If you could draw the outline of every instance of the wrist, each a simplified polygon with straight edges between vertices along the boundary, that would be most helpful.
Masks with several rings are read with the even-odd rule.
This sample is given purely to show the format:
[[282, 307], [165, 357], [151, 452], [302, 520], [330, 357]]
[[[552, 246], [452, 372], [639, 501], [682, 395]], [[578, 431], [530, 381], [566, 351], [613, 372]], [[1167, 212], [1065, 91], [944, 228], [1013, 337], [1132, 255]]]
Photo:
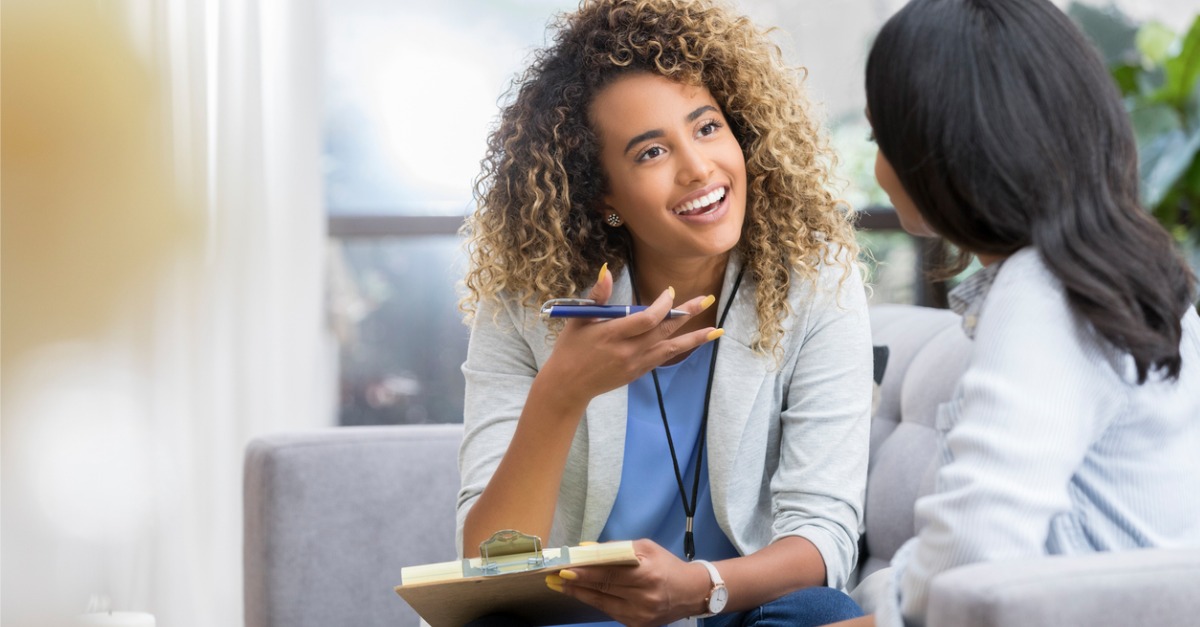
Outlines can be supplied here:
[[719, 614], [725, 611], [729, 595], [725, 583], [716, 566], [705, 560], [695, 560], [695, 564], [701, 567], [706, 585], [700, 605], [701, 609], [700, 613], [691, 615], [698, 618], [704, 618]]
[[707, 599], [712, 587], [711, 578], [706, 568], [698, 562], [687, 562], [687, 568], [688, 577], [683, 607], [686, 611], [686, 617], [693, 617], [707, 613]]
[[540, 406], [550, 414], [569, 417], [578, 420], [587, 406], [591, 399], [585, 394], [576, 393], [569, 379], [564, 381], [556, 380], [555, 372], [543, 369], [533, 380], [528, 398], [529, 402], [535, 400]]

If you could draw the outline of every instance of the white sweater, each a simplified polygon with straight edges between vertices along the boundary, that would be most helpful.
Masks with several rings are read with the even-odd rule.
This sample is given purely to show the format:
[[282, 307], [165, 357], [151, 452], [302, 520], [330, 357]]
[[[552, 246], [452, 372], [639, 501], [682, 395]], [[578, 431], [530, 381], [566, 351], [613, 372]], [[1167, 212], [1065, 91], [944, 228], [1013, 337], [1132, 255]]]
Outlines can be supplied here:
[[1074, 554], [1148, 547], [1200, 547], [1200, 353], [1200, 319], [1191, 307], [1183, 318], [1182, 369], [1176, 382], [1152, 372], [1146, 383], [1138, 386], [1131, 356], [1118, 353], [1070, 311], [1061, 285], [1033, 249], [1025, 249], [959, 287], [973, 297], [965, 302], [964, 327], [973, 327], [974, 352], [952, 400], [938, 409], [937, 422], [941, 460], [934, 492], [916, 502], [917, 533], [894, 556], [887, 592], [878, 601], [878, 625], [924, 624], [930, 579], [942, 571], [970, 563], [1044, 554]]

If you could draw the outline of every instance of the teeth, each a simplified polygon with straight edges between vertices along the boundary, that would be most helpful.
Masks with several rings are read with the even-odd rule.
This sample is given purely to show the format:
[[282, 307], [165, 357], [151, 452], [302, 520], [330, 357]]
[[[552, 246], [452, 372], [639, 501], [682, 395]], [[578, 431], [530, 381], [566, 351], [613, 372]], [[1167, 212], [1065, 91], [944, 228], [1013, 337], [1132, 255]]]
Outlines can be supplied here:
[[724, 188], [720, 188], [704, 196], [682, 204], [673, 211], [678, 215], [686, 213], [690, 213], [719, 201], [724, 198], [726, 191]]

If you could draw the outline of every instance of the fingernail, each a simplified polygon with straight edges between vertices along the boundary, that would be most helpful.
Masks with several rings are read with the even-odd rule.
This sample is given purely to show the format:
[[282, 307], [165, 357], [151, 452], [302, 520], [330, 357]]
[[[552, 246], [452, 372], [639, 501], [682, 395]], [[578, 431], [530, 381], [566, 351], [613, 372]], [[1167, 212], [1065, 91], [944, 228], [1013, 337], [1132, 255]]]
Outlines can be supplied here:
[[561, 570], [558, 574], [562, 579], [567, 580], [574, 580], [578, 579], [578, 574], [572, 571], [568, 570]]
[[562, 585], [554, 584], [547, 582], [547, 587], [552, 590], [561, 593], [565, 591]]
[[715, 302], [715, 295], [707, 295], [701, 303], [701, 310], [706, 309], [710, 306]]
[[554, 585], [561, 586], [565, 583], [564, 579], [558, 576], [554, 575], [547, 575], [545, 578], [545, 582], [549, 585]]
[[672, 299], [674, 299], [675, 295], [675, 291], [673, 287], [674, 286], [668, 286], [668, 290]]
[[603, 280], [607, 271], [607, 263], [605, 262], [600, 269], [597, 282], [599, 282]]
[[706, 341], [712, 341], [724, 335], [724, 328], [717, 328], [710, 332], [706, 337]]

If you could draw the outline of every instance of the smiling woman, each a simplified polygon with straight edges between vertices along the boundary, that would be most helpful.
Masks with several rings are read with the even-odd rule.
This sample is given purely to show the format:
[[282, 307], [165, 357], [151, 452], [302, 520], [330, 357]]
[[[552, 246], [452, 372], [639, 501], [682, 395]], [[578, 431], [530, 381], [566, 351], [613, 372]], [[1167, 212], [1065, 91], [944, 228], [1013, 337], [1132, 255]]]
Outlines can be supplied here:
[[[516, 529], [547, 539], [547, 546], [634, 538], [641, 564], [633, 568], [566, 569], [546, 579], [548, 587], [592, 605], [625, 625], [657, 625], [700, 615], [711, 625], [747, 625], [774, 618], [796, 625], [818, 624], [860, 613], [841, 589], [855, 561], [866, 466], [871, 367], [867, 320], [850, 214], [828, 192], [828, 156], [796, 74], [754, 24], [714, 3], [676, 0], [589, 0], [557, 22], [554, 44], [535, 55], [491, 135], [477, 186], [478, 208], [466, 223], [470, 260], [462, 306], [473, 326], [465, 365], [466, 391], [459, 511], [461, 551], [468, 557], [496, 530]], [[539, 303], [552, 298], [583, 296], [602, 303], [649, 305], [617, 320], [542, 320]]]

